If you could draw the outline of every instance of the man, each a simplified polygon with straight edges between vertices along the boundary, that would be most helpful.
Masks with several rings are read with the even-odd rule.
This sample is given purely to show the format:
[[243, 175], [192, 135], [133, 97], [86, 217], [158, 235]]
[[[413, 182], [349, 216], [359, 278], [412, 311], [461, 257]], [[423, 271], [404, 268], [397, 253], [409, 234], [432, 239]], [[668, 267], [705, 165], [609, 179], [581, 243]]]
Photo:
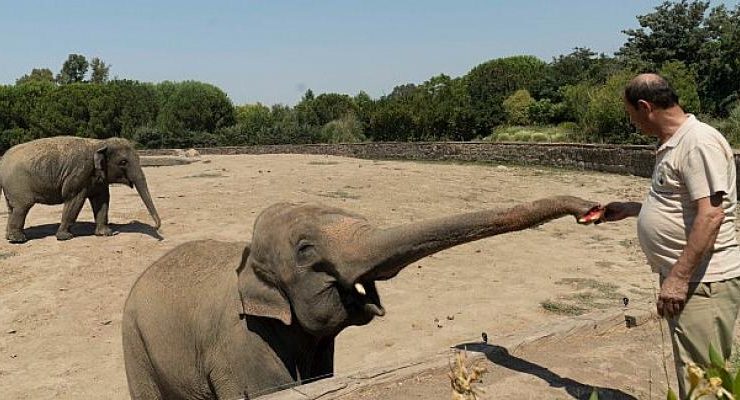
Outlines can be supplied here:
[[669, 321], [681, 399], [686, 398], [689, 385], [686, 374], [687, 364], [709, 365], [708, 351], [710, 343], [728, 360], [731, 354], [735, 322], [740, 304], [740, 250], [735, 234], [735, 211], [737, 203], [735, 162], [733, 152], [726, 140], [717, 130], [697, 120], [693, 115], [685, 113], [678, 103], [678, 97], [666, 80], [655, 74], [641, 74], [630, 80], [624, 91], [625, 107], [632, 123], [645, 134], [657, 137], [659, 142], [650, 190], [644, 202], [614, 202], [605, 206], [604, 221], [615, 221], [638, 215], [637, 228], [639, 241], [649, 263], [660, 276], [660, 292], [657, 302], [657, 313]]

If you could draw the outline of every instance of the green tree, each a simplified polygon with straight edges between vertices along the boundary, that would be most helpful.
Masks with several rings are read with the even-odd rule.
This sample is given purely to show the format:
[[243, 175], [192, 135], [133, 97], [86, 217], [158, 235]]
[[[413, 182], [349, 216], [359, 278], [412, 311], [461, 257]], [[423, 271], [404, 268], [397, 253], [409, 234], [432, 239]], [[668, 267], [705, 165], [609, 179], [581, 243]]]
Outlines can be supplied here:
[[560, 88], [564, 86], [575, 85], [581, 82], [588, 82], [594, 84], [603, 84], [609, 76], [619, 71], [622, 67], [620, 60], [613, 57], [609, 57], [604, 54], [598, 54], [587, 48], [575, 47], [572, 52], [566, 55], [561, 55], [554, 59], [547, 67], [542, 90], [539, 97], [544, 97], [556, 102], [562, 101]]
[[[188, 81], [174, 84], [174, 90], [167, 96], [162, 105], [157, 120], [157, 125], [160, 130], [176, 136], [190, 131], [195, 132], [208, 132], [212, 133], [222, 128], [232, 125], [235, 121], [234, 108], [231, 102], [223, 91], [213, 85], [194, 81]], [[173, 86], [168, 83], [162, 86], [168, 93]]]
[[528, 111], [530, 106], [534, 104], [535, 101], [526, 89], [521, 89], [516, 91], [510, 96], [504, 100], [503, 107], [506, 113], [506, 120], [509, 125], [529, 125], [530, 123]]
[[40, 68], [42, 69], [33, 68], [30, 74], [24, 75], [16, 80], [16, 85], [21, 85], [33, 81], [38, 81], [52, 83], [54, 82], [54, 78], [53, 74], [51, 70], [47, 68]]
[[704, 43], [699, 57], [702, 61], [696, 69], [699, 77], [698, 89], [704, 110], [722, 116], [726, 116], [740, 98], [740, 82], [737, 78], [740, 74], [740, 3], [733, 10], [729, 10], [723, 5], [713, 8], [706, 20], [707, 35], [709, 39]]
[[409, 107], [401, 103], [386, 98], [382, 99], [378, 102], [370, 120], [370, 126], [367, 133], [370, 138], [375, 141], [405, 141], [412, 137], [411, 134], [417, 130]]
[[260, 103], [246, 105], [235, 106], [236, 124], [230, 127], [224, 128], [221, 132], [223, 142], [227, 145], [250, 145], [275, 143], [271, 130], [273, 123], [271, 109]]
[[90, 78], [90, 82], [99, 84], [104, 83], [108, 81], [110, 66], [105, 63], [101, 60], [96, 57], [91, 60], [90, 64], [91, 74]]
[[61, 135], [72, 135], [94, 137], [87, 131], [87, 125], [90, 117], [89, 112], [89, 103], [92, 97], [88, 85], [79, 83], [75, 83], [60, 86], [44, 95], [38, 102], [31, 113], [31, 131], [35, 137], [47, 137]]
[[625, 70], [610, 77], [605, 84], [599, 87], [594, 91], [583, 119], [582, 125], [592, 142], [611, 143], [647, 143], [646, 137], [636, 133], [630, 124], [628, 116], [624, 108], [623, 91], [625, 86], [634, 75], [633, 71]]
[[475, 136], [487, 136], [493, 127], [502, 123], [506, 116], [503, 106], [503, 101], [515, 91], [519, 89], [525, 89], [537, 96], [543, 87], [546, 63], [533, 56], [516, 56], [505, 58], [495, 59], [476, 66], [465, 77], [475, 122]]
[[12, 121], [12, 127], [16, 127], [25, 130], [30, 134], [32, 130], [38, 134], [38, 130], [34, 123], [33, 116], [34, 112], [44, 98], [45, 98], [60, 88], [53, 83], [46, 81], [31, 80], [16, 86], [11, 90], [10, 107], [10, 113]]
[[583, 124], [585, 116], [588, 110], [590, 102], [596, 90], [596, 86], [586, 82], [581, 82], [574, 85], [567, 85], [560, 88], [559, 91], [562, 98], [563, 114], [563, 118], [564, 120], [576, 122], [580, 124]]
[[57, 76], [57, 82], [60, 84], [67, 84], [83, 82], [85, 76], [89, 67], [88, 61], [86, 59], [83, 55], [75, 54], [70, 54], [68, 58], [64, 63], [60, 72]]
[[676, 60], [684, 62], [687, 66], [695, 66], [701, 62], [701, 48], [708, 38], [707, 31], [703, 28], [704, 16], [710, 2], [681, 0], [674, 3], [667, 1], [655, 8], [654, 12], [636, 17], [641, 28], [622, 31], [629, 37], [618, 53], [621, 57], [625, 57], [631, 68], [638, 71], [655, 71], [662, 65], [667, 62]]
[[363, 131], [367, 131], [370, 126], [370, 121], [376, 107], [376, 103], [365, 91], [360, 91], [353, 99], [353, 100], [357, 107], [357, 116], [361, 123], [363, 127]]
[[159, 110], [157, 92], [154, 85], [131, 80], [113, 80], [106, 84], [115, 100], [114, 129], [116, 136], [120, 136], [128, 139], [133, 139], [135, 132], [142, 127], [154, 126]]
[[700, 101], [697, 88], [695, 73], [688, 68], [685, 64], [679, 61], [672, 61], [664, 64], [658, 72], [668, 80], [678, 95], [680, 104], [685, 111], [692, 113], [698, 113], [700, 110]]
[[350, 96], [343, 94], [329, 93], [325, 93], [319, 95], [308, 103], [308, 106], [313, 112], [316, 117], [317, 124], [322, 126], [332, 121], [340, 119], [350, 113], [357, 114], [357, 107], [353, 100]]

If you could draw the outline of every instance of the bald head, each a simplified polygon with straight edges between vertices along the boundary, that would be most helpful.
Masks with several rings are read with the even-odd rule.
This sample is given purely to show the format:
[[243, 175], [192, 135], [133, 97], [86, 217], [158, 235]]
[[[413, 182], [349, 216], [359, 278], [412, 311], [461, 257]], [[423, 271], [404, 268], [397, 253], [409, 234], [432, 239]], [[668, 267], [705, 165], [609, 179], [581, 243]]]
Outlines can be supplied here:
[[666, 109], [678, 105], [679, 101], [678, 96], [672, 87], [664, 78], [657, 74], [651, 73], [646, 73], [635, 76], [626, 86], [624, 92], [624, 97], [626, 101], [636, 108], [637, 108], [639, 100], [643, 100], [653, 104], [659, 108]]

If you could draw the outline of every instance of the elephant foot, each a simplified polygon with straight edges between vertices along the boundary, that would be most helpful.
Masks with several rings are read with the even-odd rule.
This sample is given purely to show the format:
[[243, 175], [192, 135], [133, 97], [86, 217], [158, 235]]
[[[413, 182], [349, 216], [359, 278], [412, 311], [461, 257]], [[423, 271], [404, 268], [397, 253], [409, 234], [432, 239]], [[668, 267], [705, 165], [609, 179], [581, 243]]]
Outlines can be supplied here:
[[115, 234], [113, 230], [109, 227], [108, 226], [104, 226], [102, 227], [96, 227], [95, 234], [97, 236], [112, 236]]
[[6, 237], [9, 242], [12, 243], [16, 244], [25, 243], [27, 240], [26, 236], [21, 232], [16, 232], [12, 233], [9, 233]]
[[74, 237], [73, 234], [68, 231], [64, 231], [60, 232], [57, 232], [56, 235], [57, 240], [62, 241], [68, 240], [73, 238]]

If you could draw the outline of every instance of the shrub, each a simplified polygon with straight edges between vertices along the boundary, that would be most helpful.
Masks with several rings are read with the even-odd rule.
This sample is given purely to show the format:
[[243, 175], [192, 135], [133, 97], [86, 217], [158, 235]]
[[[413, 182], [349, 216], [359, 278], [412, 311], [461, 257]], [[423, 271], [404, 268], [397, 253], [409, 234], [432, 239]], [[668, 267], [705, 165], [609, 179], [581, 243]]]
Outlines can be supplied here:
[[342, 118], [331, 121], [322, 127], [319, 138], [322, 143], [355, 143], [367, 140], [363, 134], [363, 130], [361, 122], [353, 113], [349, 113], [342, 117]]
[[723, 120], [718, 121], [715, 125], [720, 132], [725, 135], [729, 143], [734, 147], [740, 146], [740, 103], [737, 103], [731, 110], [727, 118]]
[[507, 122], [512, 125], [526, 125], [530, 124], [529, 113], [529, 108], [536, 103], [527, 90], [521, 89], [515, 92], [503, 101], [503, 107], [505, 111]]
[[623, 99], [623, 91], [625, 86], [634, 74], [630, 71], [623, 71], [611, 76], [604, 85], [595, 90], [581, 124], [589, 136], [590, 140], [595, 142], [618, 143], [633, 143], [642, 141], [640, 135], [634, 134], [634, 129], [630, 124], [628, 116], [624, 108]]
[[688, 68], [685, 64], [679, 61], [672, 61], [664, 64], [659, 72], [671, 85], [677, 93], [679, 98], [679, 102], [681, 106], [686, 112], [697, 113], [700, 111], [700, 104], [695, 73]]

